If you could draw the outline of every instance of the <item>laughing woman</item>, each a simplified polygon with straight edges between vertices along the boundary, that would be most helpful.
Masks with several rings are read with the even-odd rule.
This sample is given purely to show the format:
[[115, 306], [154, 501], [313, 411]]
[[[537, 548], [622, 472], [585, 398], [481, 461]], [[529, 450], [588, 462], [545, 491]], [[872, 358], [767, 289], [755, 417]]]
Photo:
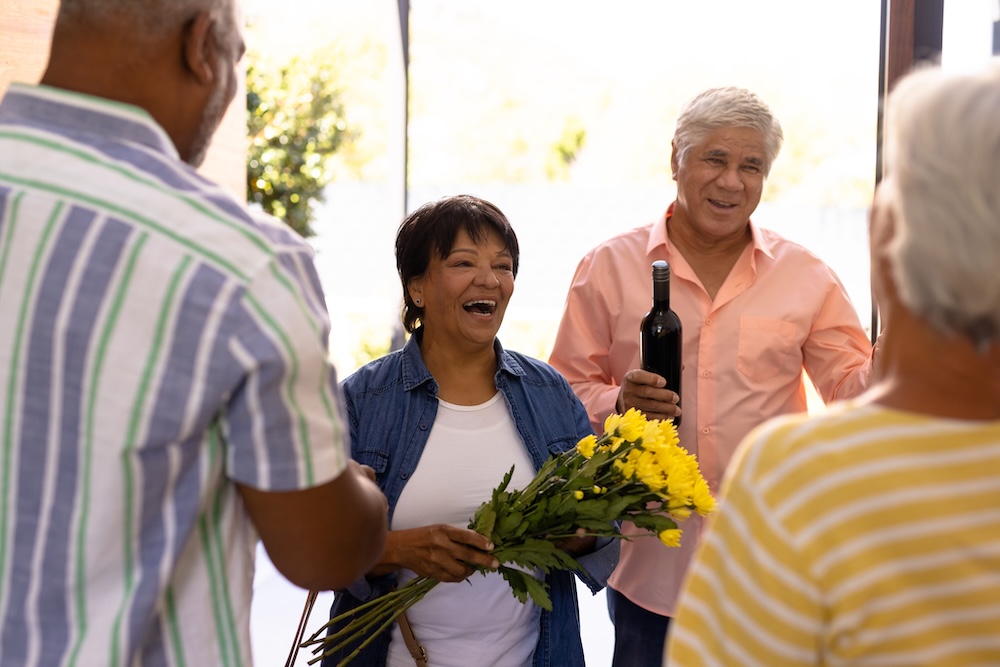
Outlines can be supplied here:
[[[396, 624], [371, 643], [352, 665], [411, 667], [416, 659], [409, 648], [411, 636], [424, 648], [432, 667], [560, 665], [584, 666], [574, 575], [560, 570], [547, 576], [554, 609], [550, 612], [517, 601], [500, 574], [474, 575], [474, 566], [496, 567], [487, 538], [466, 528], [472, 515], [514, 464], [510, 488], [523, 488], [549, 456], [571, 448], [591, 430], [586, 412], [563, 377], [545, 363], [502, 348], [496, 336], [514, 288], [519, 256], [517, 239], [505, 215], [489, 202], [470, 196], [455, 196], [424, 205], [402, 221], [396, 236], [396, 262], [404, 293], [403, 325], [412, 335], [404, 348], [366, 365], [343, 382], [349, 415], [353, 458], [375, 469], [378, 483], [388, 498], [391, 530], [383, 558], [365, 578], [337, 594], [330, 615], [335, 616], [402, 585], [419, 574], [444, 581], [407, 612], [408, 624]], [[579, 576], [594, 593], [603, 588], [618, 558], [618, 542], [588, 538], [570, 539], [563, 545], [587, 570]], [[333, 667], [351, 648], [327, 658], [323, 665]]]

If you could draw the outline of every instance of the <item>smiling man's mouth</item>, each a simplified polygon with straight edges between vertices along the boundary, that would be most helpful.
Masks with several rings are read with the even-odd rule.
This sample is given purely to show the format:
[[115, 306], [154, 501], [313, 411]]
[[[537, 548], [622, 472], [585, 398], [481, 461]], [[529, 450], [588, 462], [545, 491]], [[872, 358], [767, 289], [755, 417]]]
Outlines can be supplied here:
[[719, 200], [709, 199], [708, 201], [713, 205], [722, 208], [733, 208], [737, 206], [737, 204], [733, 204], [720, 201]]

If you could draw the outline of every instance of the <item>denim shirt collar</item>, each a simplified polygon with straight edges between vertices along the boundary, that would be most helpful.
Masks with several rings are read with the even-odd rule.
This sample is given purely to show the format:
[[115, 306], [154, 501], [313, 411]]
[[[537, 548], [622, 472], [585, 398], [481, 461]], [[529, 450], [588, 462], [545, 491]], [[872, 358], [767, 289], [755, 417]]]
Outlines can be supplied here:
[[[436, 396], [438, 392], [438, 385], [424, 363], [419, 345], [424, 333], [423, 327], [419, 327], [412, 334], [403, 349], [401, 371], [403, 387], [407, 391], [411, 391], [429, 383], [431, 394]], [[499, 382], [499, 375], [503, 373], [518, 377], [524, 377], [526, 373], [520, 363], [511, 355], [504, 350], [499, 340], [495, 337], [493, 345], [498, 364], [497, 378]]]

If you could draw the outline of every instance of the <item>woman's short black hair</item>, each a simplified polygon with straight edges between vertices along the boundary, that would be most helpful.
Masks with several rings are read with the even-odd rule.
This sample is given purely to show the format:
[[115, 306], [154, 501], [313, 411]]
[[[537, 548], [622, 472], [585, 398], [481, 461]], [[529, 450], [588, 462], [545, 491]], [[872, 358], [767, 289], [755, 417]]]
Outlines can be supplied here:
[[484, 241], [490, 229], [498, 234], [512, 258], [512, 273], [516, 277], [519, 264], [519, 248], [517, 238], [506, 216], [492, 203], [471, 195], [456, 195], [425, 204], [406, 217], [397, 230], [395, 250], [397, 270], [403, 289], [402, 323], [406, 331], [412, 333], [418, 326], [423, 314], [423, 309], [415, 305], [408, 294], [407, 285], [413, 279], [421, 277], [427, 272], [433, 252], [440, 258], [446, 257], [450, 252], [460, 229], [464, 229], [471, 239], [477, 243]]

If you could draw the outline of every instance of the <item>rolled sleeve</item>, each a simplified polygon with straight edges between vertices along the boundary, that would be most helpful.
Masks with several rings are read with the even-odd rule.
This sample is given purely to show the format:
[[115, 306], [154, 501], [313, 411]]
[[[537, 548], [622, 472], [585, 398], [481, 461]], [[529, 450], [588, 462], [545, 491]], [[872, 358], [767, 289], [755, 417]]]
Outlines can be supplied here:
[[[344, 426], [342, 401], [336, 382], [336, 373], [326, 354], [329, 319], [324, 307], [317, 307], [311, 284], [301, 282], [301, 272], [290, 272], [279, 255], [257, 273], [234, 304], [238, 325], [228, 341], [229, 352], [244, 369], [244, 379], [230, 398], [223, 422], [228, 444], [228, 472], [235, 481], [260, 489], [272, 491], [296, 490], [326, 483], [339, 475], [346, 468], [348, 435]], [[313, 271], [312, 264], [295, 263], [298, 270]]]

